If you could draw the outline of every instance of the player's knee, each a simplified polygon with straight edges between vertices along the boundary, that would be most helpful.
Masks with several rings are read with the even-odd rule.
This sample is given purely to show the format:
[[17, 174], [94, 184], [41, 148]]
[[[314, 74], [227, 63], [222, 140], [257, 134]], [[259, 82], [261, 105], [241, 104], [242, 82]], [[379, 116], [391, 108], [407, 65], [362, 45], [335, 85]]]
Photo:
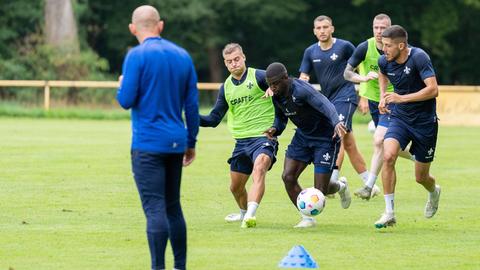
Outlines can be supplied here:
[[242, 185], [238, 183], [231, 183], [230, 188], [231, 193], [234, 194], [238, 194], [242, 193], [245, 189], [246, 188]]
[[258, 162], [254, 167], [252, 173], [254, 175], [265, 175], [267, 173], [269, 165], [269, 162], [265, 162], [265, 163], [258, 164]]
[[428, 172], [420, 171], [422, 172], [416, 172], [415, 177], [416, 175], [416, 182], [420, 184], [422, 184], [428, 181], [429, 176], [430, 177]]
[[295, 185], [297, 180], [294, 174], [288, 173], [283, 173], [282, 175], [282, 179], [286, 187], [287, 186], [291, 186]]
[[394, 166], [397, 157], [394, 153], [390, 152], [384, 152], [383, 159], [384, 164], [388, 166]]
[[356, 147], [355, 143], [353, 142], [355, 141], [349, 140], [345, 140], [341, 143], [343, 143], [343, 148], [344, 146], [345, 151], [349, 152], [355, 149]]

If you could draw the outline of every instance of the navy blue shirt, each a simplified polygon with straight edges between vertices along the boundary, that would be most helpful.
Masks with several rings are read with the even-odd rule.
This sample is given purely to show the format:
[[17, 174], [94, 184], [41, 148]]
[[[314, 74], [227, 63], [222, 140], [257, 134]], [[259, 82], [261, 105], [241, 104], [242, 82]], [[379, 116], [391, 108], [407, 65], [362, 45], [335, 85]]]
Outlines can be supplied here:
[[[224, 84], [222, 84], [219, 90], [216, 102], [214, 106], [209, 115], [200, 115], [200, 126], [205, 127], [216, 127], [221, 121], [227, 112], [229, 107], [228, 103], [225, 98], [224, 89]], [[277, 130], [275, 135], [280, 135], [286, 127], [286, 121], [282, 118], [278, 118], [283, 114], [275, 108], [275, 119], [273, 125]], [[258, 85], [261, 90], [266, 91], [269, 87], [266, 81], [266, 74], [264, 70], [255, 69], [255, 74], [256, 80]], [[246, 80], [248, 72], [248, 67], [245, 72], [242, 76], [240, 80], [236, 80], [232, 75], [231, 79], [234, 85], [238, 85], [242, 84]]]
[[[435, 76], [435, 72], [428, 54], [420, 48], [410, 47], [410, 51], [406, 63], [400, 64], [394, 61], [388, 62], [385, 56], [381, 56], [378, 61], [379, 68], [382, 74], [386, 75], [394, 87], [394, 92], [400, 95], [404, 95], [417, 92], [426, 87], [424, 80], [430, 77]], [[391, 114], [411, 124], [416, 123], [427, 123], [435, 121], [436, 115], [436, 98], [423, 101], [396, 104]]]
[[288, 117], [297, 127], [297, 132], [301, 132], [305, 137], [317, 140], [331, 141], [334, 133], [334, 128], [340, 121], [334, 105], [323, 95], [314, 89], [312, 85], [300, 79], [292, 78], [289, 81], [289, 91], [286, 96], [273, 95], [273, 100], [276, 107], [280, 108], [283, 113], [285, 118]]
[[[131, 109], [132, 129], [132, 150], [137, 150], [156, 153], [183, 153], [187, 148], [194, 148], [199, 125], [197, 77], [193, 63], [188, 53], [182, 48], [169, 41], [159, 37], [150, 37], [130, 50], [125, 58], [123, 65], [123, 79], [117, 93], [117, 100], [124, 109]], [[182, 116], [182, 110], [185, 110], [186, 129]]]
[[325, 95], [329, 100], [348, 101], [357, 103], [357, 97], [353, 83], [344, 79], [343, 74], [347, 64], [348, 59], [351, 57], [355, 48], [351, 42], [336, 38], [330, 49], [326, 50], [322, 50], [318, 42], [312, 45], [305, 50], [301, 65], [299, 71], [302, 73], [310, 74], [312, 69], [321, 87], [321, 93]]

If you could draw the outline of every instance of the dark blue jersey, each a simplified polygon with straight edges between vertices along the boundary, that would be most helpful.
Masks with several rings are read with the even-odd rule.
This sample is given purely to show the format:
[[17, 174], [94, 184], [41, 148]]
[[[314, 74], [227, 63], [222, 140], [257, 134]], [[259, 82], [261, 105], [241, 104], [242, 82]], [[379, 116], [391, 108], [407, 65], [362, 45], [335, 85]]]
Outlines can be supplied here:
[[289, 82], [289, 91], [286, 96], [274, 95], [273, 99], [275, 106], [279, 108], [283, 113], [284, 117], [288, 117], [297, 127], [297, 132], [300, 132], [308, 138], [316, 140], [326, 140], [331, 141], [334, 132], [334, 128], [339, 122], [339, 118], [334, 106], [326, 97], [317, 91], [308, 83], [299, 79], [291, 78]]
[[[216, 127], [221, 121], [225, 115], [228, 110], [229, 105], [225, 98], [224, 85], [222, 84], [219, 90], [216, 102], [214, 106], [209, 115], [200, 115], [200, 127]], [[266, 74], [264, 70], [255, 69], [255, 77], [258, 85], [261, 90], [266, 91], [269, 87], [266, 81]], [[286, 127], [286, 120], [277, 116], [281, 115], [281, 111], [277, 111], [275, 108], [275, 119], [273, 125], [277, 130], [276, 135], [280, 135]], [[247, 77], [248, 71], [248, 67], [240, 80], [237, 80], [231, 76], [232, 84], [239, 85], [245, 81]]]
[[329, 100], [350, 101], [356, 103], [357, 97], [353, 83], [344, 79], [343, 74], [347, 64], [348, 59], [351, 57], [355, 48], [351, 42], [340, 39], [334, 39], [334, 42], [331, 48], [327, 50], [322, 50], [318, 42], [312, 45], [305, 50], [299, 72], [309, 74], [313, 70], [318, 81], [321, 87], [321, 93], [325, 95]]
[[[400, 64], [394, 61], [388, 62], [384, 56], [381, 56], [378, 62], [380, 70], [387, 77], [394, 87], [394, 92], [400, 95], [404, 95], [417, 92], [426, 87], [424, 80], [430, 77], [435, 76], [435, 72], [428, 54], [421, 49], [414, 47], [410, 47], [410, 51], [406, 63]], [[435, 121], [436, 113], [436, 98], [423, 101], [395, 104], [392, 115], [400, 118], [409, 123], [422, 123]]]

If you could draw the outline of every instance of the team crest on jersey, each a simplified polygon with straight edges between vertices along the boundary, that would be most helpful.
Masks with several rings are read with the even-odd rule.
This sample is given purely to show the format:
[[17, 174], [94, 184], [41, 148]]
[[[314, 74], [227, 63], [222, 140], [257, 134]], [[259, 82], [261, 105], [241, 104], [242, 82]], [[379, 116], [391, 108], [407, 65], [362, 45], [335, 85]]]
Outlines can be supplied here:
[[337, 56], [334, 52], [330, 57], [334, 62], [338, 57], [338, 54]]
[[408, 74], [406, 75], [410, 74], [411, 68], [410, 68], [407, 66], [405, 66], [404, 70], [403, 70], [405, 74]]
[[252, 82], [250, 81], [248, 81], [247, 86], [247, 87], [250, 91], [253, 87], [254, 86]]

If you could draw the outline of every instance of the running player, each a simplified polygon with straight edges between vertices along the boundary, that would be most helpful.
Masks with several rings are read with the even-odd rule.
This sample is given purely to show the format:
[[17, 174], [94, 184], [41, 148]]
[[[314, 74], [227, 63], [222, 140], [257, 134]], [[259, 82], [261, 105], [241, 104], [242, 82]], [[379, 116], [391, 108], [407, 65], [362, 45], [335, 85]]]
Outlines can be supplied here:
[[[220, 89], [216, 103], [209, 115], [200, 115], [200, 127], [216, 127], [221, 121], [223, 117], [227, 114], [228, 127], [236, 142], [234, 150], [229, 160], [231, 181], [230, 189], [240, 209], [240, 213], [230, 214], [224, 218], [228, 222], [242, 221], [241, 228], [256, 227], [256, 211], [265, 191], [265, 177], [267, 172], [275, 163], [278, 144], [276, 137], [284, 130], [286, 123], [275, 121], [275, 110], [271, 98], [262, 98], [268, 88], [265, 78], [265, 71], [246, 67], [246, 58], [240, 45], [235, 43], [226, 44], [223, 53], [224, 63], [231, 74], [226, 80]], [[253, 183], [248, 194], [245, 185], [250, 175], [252, 175]], [[263, 133], [270, 129], [269, 138]]]
[[343, 162], [344, 149], [347, 153], [354, 168], [361, 178], [363, 183], [367, 181], [368, 177], [368, 173], [365, 161], [357, 147], [353, 133], [352, 126], [352, 118], [357, 106], [357, 96], [353, 83], [345, 80], [343, 74], [348, 60], [351, 56], [355, 48], [350, 42], [333, 37], [334, 27], [330, 17], [322, 15], [317, 17], [314, 21], [314, 27], [313, 31], [319, 42], [312, 45], [305, 50], [302, 62], [300, 68], [300, 79], [304, 80], [308, 82], [310, 78], [309, 74], [313, 70], [321, 87], [321, 93], [325, 95], [334, 105], [339, 115], [339, 120], [343, 121], [347, 128], [347, 133], [342, 140], [342, 148], [339, 154], [336, 163], [337, 167], [332, 174], [332, 180], [337, 182], [340, 168]]
[[[436, 109], [436, 98], [438, 94], [438, 87], [434, 70], [430, 59], [427, 53], [418, 47], [408, 47], [407, 31], [397, 24], [386, 29], [382, 34], [382, 38], [384, 55], [378, 60], [379, 70], [379, 82], [382, 98], [379, 105], [380, 113], [389, 113], [388, 104], [395, 104], [391, 111], [391, 121], [384, 140], [384, 161], [382, 171], [382, 178], [386, 208], [380, 219], [375, 222], [376, 228], [382, 228], [393, 225], [397, 222], [394, 213], [394, 196], [396, 181], [395, 164], [399, 151], [404, 148], [411, 142], [410, 152], [415, 156], [415, 175], [417, 183], [421, 184], [429, 193], [424, 213], [425, 218], [430, 218], [434, 216], [438, 208], [441, 188], [436, 183], [435, 179], [430, 173], [430, 166], [435, 154], [438, 128]], [[386, 93], [388, 79], [395, 88], [393, 93]]]
[[[266, 70], [267, 81], [274, 95], [273, 100], [276, 108], [282, 110], [284, 119], [290, 119], [297, 127], [295, 134], [286, 152], [282, 179], [291, 202], [295, 205], [297, 197], [302, 189], [297, 181], [299, 177], [309, 163], [314, 163], [314, 186], [324, 194], [330, 194], [339, 193], [342, 207], [346, 209], [350, 206], [351, 200], [347, 181], [343, 179], [337, 182], [329, 181], [333, 170], [340, 145], [340, 139], [346, 132], [346, 128], [339, 118], [334, 106], [327, 98], [316, 91], [310, 84], [305, 81], [288, 77], [287, 71], [282, 63], [271, 63]], [[317, 224], [314, 218], [302, 215], [302, 219], [294, 228], [301, 228], [313, 227]], [[267, 132], [271, 138], [275, 135], [275, 129]]]
[[[371, 116], [376, 128], [374, 134], [374, 148], [368, 178], [364, 186], [353, 193], [359, 197], [367, 200], [381, 193], [380, 189], [375, 183], [383, 163], [383, 140], [389, 124], [389, 114], [379, 114], [378, 103], [380, 100], [380, 92], [378, 82], [378, 60], [383, 53], [382, 48], [382, 32], [391, 25], [391, 20], [389, 16], [383, 13], [375, 16], [373, 22], [373, 37], [359, 44], [348, 61], [344, 74], [345, 79], [355, 83], [360, 83], [360, 87], [359, 96], [360, 94], [359, 110], [363, 113], [370, 111]], [[407, 151], [400, 151], [399, 156], [414, 160], [412, 155]], [[393, 92], [393, 86], [389, 83], [387, 88], [387, 92]], [[360, 74], [353, 72], [358, 67]]]

